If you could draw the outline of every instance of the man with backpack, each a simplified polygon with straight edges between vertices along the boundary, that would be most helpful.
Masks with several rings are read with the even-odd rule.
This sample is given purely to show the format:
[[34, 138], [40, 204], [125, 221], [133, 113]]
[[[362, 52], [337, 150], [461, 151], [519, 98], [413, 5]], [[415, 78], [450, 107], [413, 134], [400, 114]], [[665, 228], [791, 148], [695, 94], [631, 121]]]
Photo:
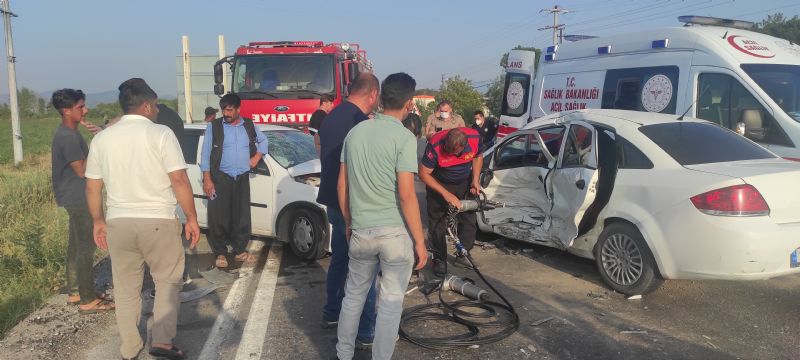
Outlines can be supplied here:
[[208, 200], [208, 212], [209, 242], [216, 257], [215, 265], [219, 268], [228, 268], [228, 245], [232, 248], [236, 261], [248, 261], [247, 246], [251, 230], [249, 171], [257, 165], [267, 151], [267, 139], [263, 133], [256, 130], [252, 120], [243, 118], [239, 114], [241, 100], [236, 94], [227, 94], [220, 99], [220, 107], [223, 116], [210, 122], [206, 129], [202, 150], [200, 167], [203, 174], [203, 188]]

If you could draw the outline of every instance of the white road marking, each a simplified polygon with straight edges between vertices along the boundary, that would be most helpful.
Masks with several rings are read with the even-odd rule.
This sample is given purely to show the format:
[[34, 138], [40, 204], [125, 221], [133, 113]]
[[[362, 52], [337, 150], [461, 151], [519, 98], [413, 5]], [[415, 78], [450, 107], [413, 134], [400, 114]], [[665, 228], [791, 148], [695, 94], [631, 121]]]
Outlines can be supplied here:
[[[228, 335], [231, 334], [240, 310], [244, 298], [252, 280], [254, 263], [247, 263], [239, 269], [239, 278], [232, 285], [221, 310], [217, 317], [209, 335], [197, 360], [215, 360], [219, 359], [219, 346], [226, 340]], [[256, 253], [260, 254], [263, 247], [263, 243], [259, 241], [251, 241], [248, 250], [251, 253]]]
[[242, 360], [261, 359], [269, 322], [282, 255], [282, 247], [276, 244], [270, 247], [266, 263], [262, 272], [254, 298], [236, 355], [235, 360]]

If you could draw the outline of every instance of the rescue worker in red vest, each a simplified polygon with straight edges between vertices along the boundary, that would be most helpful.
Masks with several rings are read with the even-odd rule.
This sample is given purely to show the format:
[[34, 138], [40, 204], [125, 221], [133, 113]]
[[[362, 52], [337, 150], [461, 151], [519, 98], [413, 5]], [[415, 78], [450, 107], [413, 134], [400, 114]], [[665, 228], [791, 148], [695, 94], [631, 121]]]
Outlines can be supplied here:
[[[460, 208], [460, 200], [469, 194], [476, 195], [480, 192], [479, 177], [483, 162], [483, 156], [479, 151], [481, 147], [481, 136], [476, 130], [465, 127], [459, 127], [438, 132], [432, 136], [423, 155], [419, 168], [419, 178], [426, 186], [426, 196], [428, 215], [429, 242], [432, 247], [434, 256], [433, 265], [434, 275], [444, 276], [445, 266], [444, 262], [447, 258], [447, 245], [445, 237], [447, 230], [447, 215], [449, 206]], [[476, 214], [472, 212], [458, 214], [458, 238], [468, 251], [473, 247], [477, 231]], [[467, 268], [470, 264], [465, 258], [456, 258], [455, 264]]]

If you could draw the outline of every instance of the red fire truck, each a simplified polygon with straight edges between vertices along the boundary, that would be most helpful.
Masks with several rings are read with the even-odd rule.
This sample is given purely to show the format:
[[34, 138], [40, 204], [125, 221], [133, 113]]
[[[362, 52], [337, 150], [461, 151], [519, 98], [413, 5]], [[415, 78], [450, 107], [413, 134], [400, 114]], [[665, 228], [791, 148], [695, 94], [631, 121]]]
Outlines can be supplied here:
[[234, 55], [219, 60], [214, 66], [215, 94], [222, 95], [226, 92], [223, 84], [223, 65], [227, 63], [230, 67], [232, 75], [231, 88], [227, 91], [237, 94], [242, 100], [240, 114], [259, 123], [268, 123], [303, 128], [307, 127], [311, 115], [319, 105], [319, 98], [323, 95], [328, 94], [333, 96], [335, 106], [348, 96], [348, 85], [361, 72], [372, 72], [372, 64], [366, 57], [366, 52], [359, 48], [359, 44], [337, 43], [325, 44], [321, 41], [279, 41], [275, 42], [251, 42], [238, 48]]

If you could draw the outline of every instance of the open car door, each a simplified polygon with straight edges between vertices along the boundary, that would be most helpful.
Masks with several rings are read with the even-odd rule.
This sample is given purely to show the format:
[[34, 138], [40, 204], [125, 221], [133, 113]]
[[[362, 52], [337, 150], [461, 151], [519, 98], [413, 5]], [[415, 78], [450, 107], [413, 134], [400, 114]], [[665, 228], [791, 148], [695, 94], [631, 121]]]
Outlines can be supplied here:
[[552, 174], [550, 183], [552, 207], [545, 225], [549, 234], [557, 238], [565, 249], [571, 246], [578, 235], [579, 225], [587, 210], [596, 198], [598, 178], [597, 131], [593, 126], [583, 121], [571, 121], [561, 149], [557, 164]]
[[551, 168], [555, 166], [556, 160], [548, 149], [539, 132], [535, 129], [527, 129], [510, 135], [492, 152], [488, 168], [482, 175], [482, 186], [489, 200], [504, 204], [503, 207], [485, 211], [486, 222], [479, 224], [483, 231], [490, 231], [512, 239], [553, 246], [553, 239], [548, 239], [546, 233], [541, 228], [550, 206], [546, 182]]

